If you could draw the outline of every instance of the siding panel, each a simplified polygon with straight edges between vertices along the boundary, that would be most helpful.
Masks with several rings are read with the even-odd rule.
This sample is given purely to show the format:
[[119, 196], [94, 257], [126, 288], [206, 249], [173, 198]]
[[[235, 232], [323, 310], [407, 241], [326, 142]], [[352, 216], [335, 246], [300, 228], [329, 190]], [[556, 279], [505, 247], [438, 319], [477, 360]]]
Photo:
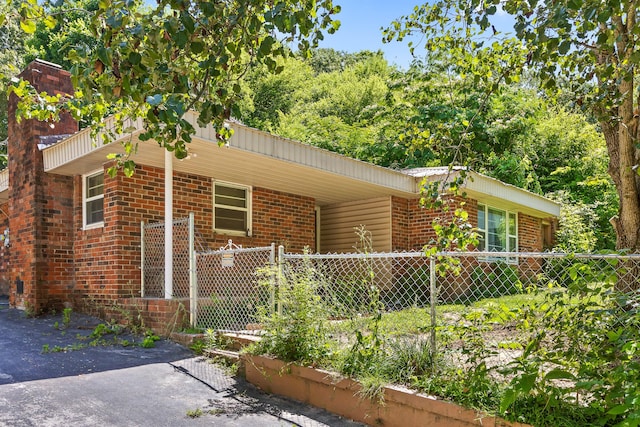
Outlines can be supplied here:
[[391, 250], [391, 197], [386, 197], [342, 203], [322, 207], [320, 217], [321, 228], [320, 233], [320, 252], [354, 252], [354, 247], [359, 244], [355, 229], [361, 225], [365, 226], [367, 231], [372, 232], [373, 250], [377, 252]]

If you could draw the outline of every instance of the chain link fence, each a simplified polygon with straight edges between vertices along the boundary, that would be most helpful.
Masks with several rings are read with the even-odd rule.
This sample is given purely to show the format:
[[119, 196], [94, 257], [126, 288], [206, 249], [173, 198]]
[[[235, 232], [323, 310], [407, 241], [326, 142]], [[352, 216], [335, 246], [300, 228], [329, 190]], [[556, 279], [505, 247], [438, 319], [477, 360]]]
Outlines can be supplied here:
[[[534, 317], [543, 316], [548, 294], [572, 290], [571, 296], [563, 304], [589, 307], [582, 315], [593, 313], [610, 317], [626, 309], [623, 305], [637, 305], [640, 282], [640, 256], [600, 255], [573, 255], [549, 253], [450, 252], [428, 257], [422, 252], [402, 253], [332, 254], [281, 254], [281, 273], [291, 281], [303, 274], [314, 279], [318, 294], [324, 301], [337, 338], [344, 345], [353, 345], [353, 330], [368, 331], [377, 309], [383, 311], [379, 328], [391, 347], [399, 341], [405, 344], [409, 341], [426, 346], [446, 363], [463, 366], [479, 356], [487, 367], [503, 366], [520, 356], [530, 336], [522, 333], [516, 313], [531, 310], [540, 310]], [[624, 299], [606, 299], [614, 290], [623, 291]], [[600, 287], [605, 290], [594, 297], [589, 291]], [[556, 345], [557, 341], [549, 340], [549, 345]], [[581, 300], [580, 294], [591, 301]]]
[[258, 311], [260, 307], [273, 306], [273, 297], [266, 286], [260, 286], [260, 270], [275, 266], [275, 245], [267, 247], [245, 248], [233, 244], [230, 239], [227, 245], [219, 250], [196, 254], [197, 276], [197, 304], [195, 326], [199, 328], [223, 331], [242, 331], [248, 333], [259, 329]]
[[[149, 223], [142, 222], [141, 226], [142, 234], [142, 277], [141, 296], [151, 298], [165, 298], [165, 222]], [[189, 258], [190, 254], [189, 235], [189, 217], [173, 220], [173, 287], [171, 296], [177, 298], [190, 298], [190, 271]], [[200, 235], [195, 235], [195, 250], [203, 252], [206, 246], [204, 239]]]
[[274, 298], [266, 287], [260, 285], [259, 270], [275, 265], [275, 245], [256, 248], [242, 248], [229, 240], [227, 245], [217, 250], [207, 248], [206, 242], [194, 227], [193, 216], [173, 220], [173, 273], [172, 290], [165, 289], [165, 222], [141, 224], [142, 234], [142, 277], [141, 296], [148, 298], [173, 298], [189, 300], [191, 326], [202, 329], [212, 329], [220, 331], [242, 331], [249, 333], [258, 329], [258, 309]]

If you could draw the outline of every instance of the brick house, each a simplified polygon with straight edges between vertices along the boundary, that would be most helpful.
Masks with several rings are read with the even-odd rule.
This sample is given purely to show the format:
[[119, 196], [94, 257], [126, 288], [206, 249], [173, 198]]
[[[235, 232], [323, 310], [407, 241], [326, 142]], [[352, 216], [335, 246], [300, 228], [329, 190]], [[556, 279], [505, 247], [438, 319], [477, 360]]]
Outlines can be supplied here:
[[[88, 129], [81, 130], [68, 114], [55, 124], [27, 120], [17, 123], [15, 119], [16, 99], [12, 95], [9, 108], [8, 168], [0, 173], [0, 231], [10, 229], [10, 246], [0, 245], [0, 294], [9, 294], [11, 305], [40, 312], [70, 304], [81, 308], [89, 302], [105, 304], [140, 296], [140, 222], [162, 221], [166, 216], [165, 201], [173, 218], [195, 214], [196, 228], [212, 249], [222, 246], [230, 239], [246, 247], [282, 244], [289, 251], [300, 251], [307, 246], [322, 252], [342, 252], [351, 250], [357, 240], [353, 228], [363, 223], [372, 232], [374, 251], [420, 250], [434, 235], [431, 223], [441, 213], [425, 210], [419, 204], [421, 181], [446, 179], [447, 168], [430, 168], [400, 171], [380, 167], [233, 123], [235, 133], [227, 146], [218, 146], [213, 127], [199, 128], [194, 113], [187, 116], [197, 129], [185, 160], [168, 159], [165, 150], [152, 142], [137, 141], [138, 133], [121, 135], [139, 142], [139, 149], [133, 158], [138, 168], [131, 179], [119, 174], [113, 179], [104, 173], [110, 163], [106, 156], [122, 147], [116, 142], [109, 145], [95, 145]], [[560, 206], [544, 198], [471, 171], [466, 185], [467, 207], [472, 223], [479, 228], [485, 250], [535, 252], [550, 244]], [[52, 93], [73, 93], [68, 73], [53, 64], [35, 60], [20, 75], [33, 83], [37, 90]], [[153, 311], [152, 304], [171, 308], [172, 301], [146, 302], [146, 308]], [[171, 197], [167, 197], [167, 176], [172, 178]]]

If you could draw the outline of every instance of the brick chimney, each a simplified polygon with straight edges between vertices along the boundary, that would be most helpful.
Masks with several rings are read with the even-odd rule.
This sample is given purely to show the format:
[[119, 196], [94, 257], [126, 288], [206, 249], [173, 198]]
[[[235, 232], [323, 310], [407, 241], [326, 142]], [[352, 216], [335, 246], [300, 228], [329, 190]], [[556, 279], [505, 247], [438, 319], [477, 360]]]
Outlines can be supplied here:
[[[78, 131], [78, 124], [68, 113], [63, 113], [59, 122], [52, 123], [42, 122], [33, 119], [17, 122], [15, 116], [18, 100], [12, 93], [8, 106], [8, 119], [9, 223], [11, 239], [9, 274], [11, 284], [10, 301], [12, 305], [30, 310], [35, 314], [62, 305], [65, 299], [65, 289], [71, 289], [73, 278], [73, 178], [44, 173], [43, 157], [38, 145], [41, 141], [41, 137], [74, 133]], [[72, 94], [74, 90], [70, 78], [70, 74], [57, 65], [35, 59], [19, 76], [31, 83], [37, 91], [51, 94]]]

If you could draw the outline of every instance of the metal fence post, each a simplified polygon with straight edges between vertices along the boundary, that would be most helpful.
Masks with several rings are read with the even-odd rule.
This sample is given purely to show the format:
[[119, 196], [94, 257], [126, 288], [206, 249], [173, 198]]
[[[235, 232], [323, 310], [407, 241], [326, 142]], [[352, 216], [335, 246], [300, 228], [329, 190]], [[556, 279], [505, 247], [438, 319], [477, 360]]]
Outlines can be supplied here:
[[431, 329], [430, 333], [431, 355], [432, 365], [435, 370], [436, 348], [436, 307], [437, 301], [436, 270], [436, 260], [434, 256], [430, 256], [430, 293]]
[[[285, 250], [283, 245], [278, 246], [278, 264], [277, 281], [276, 285], [279, 289], [283, 285], [284, 275]], [[282, 314], [281, 298], [278, 298], [277, 303], [277, 313]]]
[[144, 298], [145, 296], [145, 222], [141, 220], [141, 232], [140, 236], [141, 240], [141, 291], [141, 297]]
[[270, 269], [269, 270], [270, 290], [269, 313], [271, 315], [273, 315], [275, 306], [275, 288], [277, 284], [277, 280], [274, 269], [276, 268], [276, 248], [275, 243], [271, 243], [271, 248], [269, 260], [269, 265]]
[[197, 263], [195, 249], [195, 237], [194, 212], [189, 212], [188, 229], [188, 237], [189, 241], [188, 245], [189, 259], [189, 277], [190, 299], [190, 326], [195, 328], [197, 320], [197, 305], [198, 297], [197, 274]]

